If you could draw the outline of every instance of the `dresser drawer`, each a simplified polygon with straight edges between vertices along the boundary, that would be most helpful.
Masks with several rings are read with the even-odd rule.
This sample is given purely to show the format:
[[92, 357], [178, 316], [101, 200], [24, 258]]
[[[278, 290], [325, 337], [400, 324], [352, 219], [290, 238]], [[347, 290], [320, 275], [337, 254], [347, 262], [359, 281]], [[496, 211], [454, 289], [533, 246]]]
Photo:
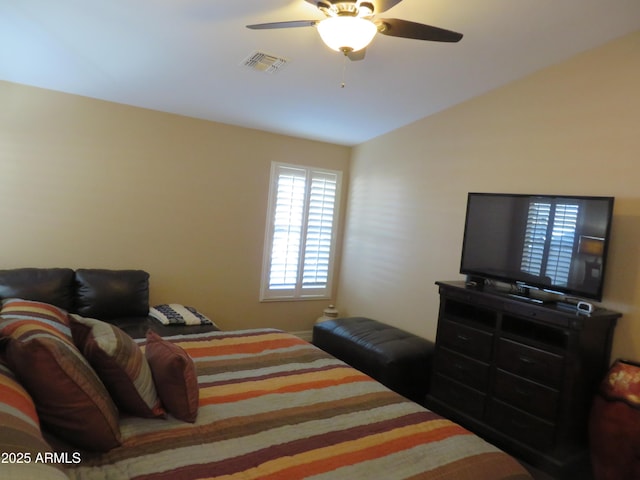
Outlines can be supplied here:
[[505, 312], [515, 314], [520, 317], [525, 319], [545, 322], [562, 327], [569, 327], [572, 315], [536, 305], [530, 305], [524, 302], [519, 302], [517, 303], [507, 303], [504, 308]]
[[483, 417], [485, 402], [485, 395], [439, 374], [435, 374], [433, 378], [430, 389], [430, 395], [458, 410], [466, 414], [479, 419]]
[[522, 442], [542, 451], [547, 451], [553, 449], [554, 445], [554, 424], [533, 416], [492, 398], [487, 407], [487, 422], [500, 431]]
[[485, 392], [487, 389], [489, 374], [489, 365], [458, 354], [445, 348], [437, 348], [434, 361], [436, 372], [447, 376], [463, 384]]
[[451, 350], [470, 356], [483, 361], [489, 361], [492, 352], [493, 334], [488, 332], [447, 320], [442, 320], [439, 325], [437, 342]]
[[556, 388], [561, 385], [563, 376], [563, 367], [564, 357], [547, 351], [531, 347], [505, 338], [501, 338], [498, 343], [497, 366], [502, 369]]
[[554, 421], [557, 415], [559, 392], [555, 390], [511, 374], [502, 370], [497, 370], [495, 378], [495, 386], [494, 393], [495, 397], [532, 414], [543, 418], [550, 421]]

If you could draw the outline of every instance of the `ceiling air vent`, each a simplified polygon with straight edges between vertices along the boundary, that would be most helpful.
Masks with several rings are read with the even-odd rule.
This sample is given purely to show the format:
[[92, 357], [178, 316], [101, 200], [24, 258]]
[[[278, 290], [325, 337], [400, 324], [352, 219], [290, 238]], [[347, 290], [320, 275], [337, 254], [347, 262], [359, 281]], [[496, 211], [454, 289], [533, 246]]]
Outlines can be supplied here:
[[268, 73], [274, 73], [284, 67], [289, 60], [262, 52], [257, 51], [254, 52], [242, 62], [242, 65], [253, 70]]

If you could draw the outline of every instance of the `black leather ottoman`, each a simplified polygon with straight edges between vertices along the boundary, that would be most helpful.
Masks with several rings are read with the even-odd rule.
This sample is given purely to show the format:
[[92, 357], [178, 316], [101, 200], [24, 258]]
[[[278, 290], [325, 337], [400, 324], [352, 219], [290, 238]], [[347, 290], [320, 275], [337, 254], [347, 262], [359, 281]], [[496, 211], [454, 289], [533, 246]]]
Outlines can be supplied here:
[[325, 321], [315, 325], [313, 329], [313, 344], [330, 354], [377, 380], [389, 388], [414, 401], [423, 404], [428, 390], [434, 344], [430, 341], [405, 331], [368, 318], [360, 317], [351, 317]]

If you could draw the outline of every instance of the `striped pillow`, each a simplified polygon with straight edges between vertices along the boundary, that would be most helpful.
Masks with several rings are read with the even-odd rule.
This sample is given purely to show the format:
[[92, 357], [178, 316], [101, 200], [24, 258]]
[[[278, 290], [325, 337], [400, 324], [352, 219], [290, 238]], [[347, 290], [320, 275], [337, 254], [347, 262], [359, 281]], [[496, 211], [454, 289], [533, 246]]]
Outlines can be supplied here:
[[0, 431], [0, 452], [28, 452], [32, 453], [53, 451], [47, 443], [42, 435], [38, 418], [33, 400], [26, 391], [18, 382], [14, 375], [7, 367], [0, 364], [0, 423], [3, 427]]
[[73, 344], [67, 316], [64, 310], [45, 304], [20, 300], [6, 300], [0, 312], [0, 334], [5, 337], [5, 361], [34, 400], [39, 418], [45, 427], [71, 444], [90, 450], [106, 451], [120, 444], [120, 434], [118, 422], [118, 412], [106, 389], [87, 361]]
[[149, 418], [166, 416], [166, 412], [161, 406], [149, 365], [142, 351], [132, 338], [116, 326], [99, 320], [72, 314], [70, 318], [72, 335], [76, 345], [100, 377], [118, 407], [123, 411], [136, 416]]
[[13, 298], [3, 300], [0, 312], [0, 336], [10, 337], [14, 336], [18, 337], [30, 330], [46, 332], [59, 338], [64, 341], [72, 342], [72, 337], [69, 325], [68, 315], [66, 311], [53, 305], [40, 302]]
[[60, 470], [50, 465], [34, 463], [38, 460], [38, 455], [53, 451], [49, 444], [43, 438], [33, 400], [22, 386], [18, 382], [14, 375], [6, 366], [0, 365], [0, 426], [0, 453], [22, 455], [21, 459], [26, 460], [25, 455], [29, 456], [30, 462], [19, 463], [15, 462], [4, 463], [2, 466], [3, 478], [33, 478], [54, 479], [69, 478]]

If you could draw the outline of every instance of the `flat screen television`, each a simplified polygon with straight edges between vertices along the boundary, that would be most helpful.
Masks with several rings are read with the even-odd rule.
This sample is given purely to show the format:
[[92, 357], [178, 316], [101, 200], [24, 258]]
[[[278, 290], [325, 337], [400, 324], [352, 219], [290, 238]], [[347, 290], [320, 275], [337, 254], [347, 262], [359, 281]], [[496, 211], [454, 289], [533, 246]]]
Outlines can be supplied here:
[[495, 280], [522, 287], [532, 287], [573, 297], [601, 300], [602, 296], [614, 201], [613, 197], [538, 195], [493, 193], [468, 193], [468, 199], [460, 268], [460, 272], [475, 280]]

